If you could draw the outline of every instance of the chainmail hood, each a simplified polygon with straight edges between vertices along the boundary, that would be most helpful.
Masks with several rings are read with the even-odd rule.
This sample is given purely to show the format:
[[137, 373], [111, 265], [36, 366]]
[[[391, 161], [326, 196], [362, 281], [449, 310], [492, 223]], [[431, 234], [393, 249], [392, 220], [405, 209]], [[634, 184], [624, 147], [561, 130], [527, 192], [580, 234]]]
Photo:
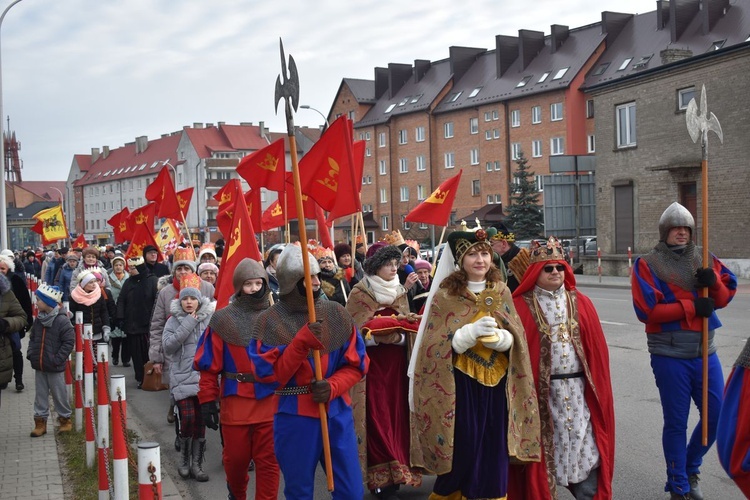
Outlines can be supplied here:
[[270, 307], [268, 287], [265, 287], [265, 292], [261, 298], [254, 295], [239, 295], [227, 306], [215, 312], [210, 321], [209, 326], [213, 332], [223, 339], [226, 343], [243, 347], [248, 346], [253, 336], [256, 320], [262, 311]]
[[692, 214], [684, 206], [674, 201], [662, 214], [659, 221], [659, 241], [665, 242], [671, 228], [678, 227], [688, 227], [691, 232], [691, 237], [695, 234], [695, 223]]
[[[297, 282], [304, 277], [304, 269], [301, 246], [296, 245], [287, 245], [279, 256], [276, 273], [276, 277], [279, 283], [279, 295], [285, 295], [295, 290]], [[308, 258], [311, 274], [316, 274], [320, 273], [320, 268], [318, 263], [314, 256], [308, 252]]]
[[687, 244], [683, 251], [677, 252], [671, 250], [663, 240], [656, 245], [652, 251], [642, 257], [649, 265], [657, 277], [664, 282], [674, 284], [687, 291], [695, 291], [697, 282], [695, 275], [696, 270], [703, 265], [701, 265], [702, 260], [699, 249], [692, 241]]
[[233, 276], [234, 297], [238, 297], [241, 295], [243, 283], [247, 280], [252, 279], [263, 279], [267, 286], [268, 279], [267, 274], [261, 263], [250, 258], [245, 258], [236, 266]]

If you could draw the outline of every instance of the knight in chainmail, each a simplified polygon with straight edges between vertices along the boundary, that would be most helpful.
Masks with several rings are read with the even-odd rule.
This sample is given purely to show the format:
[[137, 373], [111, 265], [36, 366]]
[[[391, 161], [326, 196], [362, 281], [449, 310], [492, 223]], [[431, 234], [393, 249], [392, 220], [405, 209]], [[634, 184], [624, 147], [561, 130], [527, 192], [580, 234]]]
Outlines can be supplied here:
[[[693, 242], [695, 226], [693, 217], [685, 207], [676, 202], [666, 208], [659, 221], [659, 242], [651, 252], [635, 260], [631, 281], [633, 303], [637, 317], [646, 325], [647, 342], [656, 383], [660, 393], [664, 422], [662, 441], [667, 470], [666, 491], [670, 493], [672, 499], [703, 499], [698, 481], [702, 459], [714, 442], [722, 399], [724, 377], [714, 342], [715, 331], [721, 324], [715, 311], [728, 305], [734, 296], [737, 284], [735, 275], [717, 258], [711, 254], [709, 263], [702, 263], [699, 249]], [[692, 399], [699, 409], [702, 404], [702, 326], [704, 318], [708, 318], [708, 444], [703, 447], [701, 432], [702, 422], [699, 420], [688, 442], [685, 434]], [[701, 295], [702, 289], [708, 289], [708, 298]]]
[[[229, 498], [246, 499], [249, 478], [247, 473], [250, 462], [254, 460], [257, 470], [255, 499], [272, 500], [277, 498], [280, 476], [273, 445], [273, 417], [277, 400], [276, 396], [261, 398], [256, 397], [254, 370], [247, 348], [253, 339], [255, 324], [260, 313], [270, 306], [267, 274], [261, 263], [246, 257], [237, 266], [233, 275], [234, 294], [230, 303], [213, 315], [208, 327], [200, 338], [194, 364], [201, 373], [198, 397], [201, 404], [201, 411], [208, 427], [216, 429], [221, 422], [224, 447], [222, 453]], [[221, 402], [220, 411], [216, 400]]]
[[[334, 499], [362, 498], [364, 494], [353, 421], [349, 391], [366, 374], [369, 363], [362, 338], [349, 314], [338, 302], [320, 300], [319, 265], [312, 255], [308, 254], [311, 287], [313, 292], [316, 322], [311, 324], [307, 307], [304, 264], [301, 247], [289, 244], [278, 259], [277, 274], [279, 285], [279, 301], [258, 316], [254, 329], [256, 340], [251, 341], [249, 350], [259, 383], [256, 387], [258, 397], [278, 395], [278, 405], [274, 419], [274, 437], [276, 456], [285, 480], [284, 496], [288, 499], [313, 498], [316, 465], [323, 462], [323, 454], [319, 405], [326, 402], [333, 471], [335, 479]], [[313, 348], [319, 350], [324, 380], [314, 382]]]
[[750, 450], [750, 418], [746, 418], [750, 411], [750, 338], [748, 338], [744, 347], [734, 366], [726, 383], [724, 398], [720, 415], [717, 433], [717, 448], [721, 464], [727, 473], [734, 481], [746, 497], [750, 498]]

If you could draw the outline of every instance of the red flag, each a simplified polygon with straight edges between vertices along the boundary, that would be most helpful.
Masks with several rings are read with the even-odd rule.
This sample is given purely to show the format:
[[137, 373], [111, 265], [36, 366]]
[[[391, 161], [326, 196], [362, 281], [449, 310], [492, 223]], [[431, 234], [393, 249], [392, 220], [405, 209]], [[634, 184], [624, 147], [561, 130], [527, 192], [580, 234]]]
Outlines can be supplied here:
[[245, 203], [237, 203], [230, 230], [227, 234], [226, 246], [222, 259], [221, 271], [216, 286], [216, 294], [217, 303], [216, 307], [220, 309], [229, 303], [229, 299], [234, 292], [233, 279], [234, 271], [239, 263], [246, 257], [260, 262], [262, 259], [255, 236], [254, 229]]
[[180, 208], [181, 213], [184, 218], [188, 212], [194, 190], [194, 186], [180, 191], [176, 193], [177, 200]]
[[81, 233], [74, 241], [71, 246], [72, 249], [82, 249], [89, 245], [88, 244], [83, 233]]
[[462, 174], [462, 170], [459, 170], [458, 174], [446, 180], [426, 199], [409, 212], [404, 220], [408, 222], [419, 222], [441, 226], [447, 226]]
[[[284, 196], [286, 196], [286, 221], [298, 218], [297, 210], [293, 187], [293, 175], [291, 171], [287, 175], [287, 192], [282, 196], [280, 196], [282, 207], [284, 206]], [[303, 211], [306, 219], [314, 219], [316, 207], [318, 206], [313, 198], [302, 192]]]
[[[358, 192], [357, 187], [351, 186], [353, 166], [351, 133], [349, 124], [346, 116], [342, 114], [323, 134], [317, 142], [299, 162], [300, 184], [302, 193], [310, 195], [325, 211], [332, 211], [338, 203], [347, 208], [356, 202], [350, 199], [345, 199], [341, 194], [347, 195], [352, 192]], [[337, 210], [349, 213], [345, 207]]]
[[260, 188], [252, 188], [244, 194], [244, 200], [247, 206], [250, 218], [256, 233], [263, 231], [262, 220], [262, 212], [261, 193]]
[[281, 192], [285, 190], [284, 184], [285, 180], [284, 174], [286, 170], [285, 161], [285, 152], [284, 139], [282, 138], [242, 159], [238, 165], [236, 170], [239, 175], [244, 178], [253, 189], [259, 189], [263, 187], [273, 191]]
[[241, 183], [239, 179], [231, 179], [214, 195], [214, 199], [219, 201], [217, 220], [217, 224], [221, 233], [226, 236], [231, 229], [231, 226], [234, 215], [234, 206], [237, 199], [242, 196]]
[[122, 210], [110, 218], [107, 222], [113, 229], [114, 243], [122, 243], [130, 238], [132, 231], [130, 231], [128, 220], [130, 216], [130, 210], [126, 206]]
[[345, 200], [346, 202], [337, 202], [328, 216], [327, 221], [330, 224], [337, 218], [361, 211], [361, 200], [360, 195], [361, 189], [365, 155], [365, 141], [355, 141], [352, 146], [353, 166], [351, 170], [351, 179], [350, 183], [341, 183], [339, 186], [339, 192], [340, 200]]
[[[131, 258], [135, 257], [139, 257], [143, 255], [143, 250], [147, 245], [151, 245], [156, 248], [160, 248], [155, 239], [153, 233], [153, 228], [144, 224], [138, 224], [135, 227], [133, 236], [125, 256], [126, 261]], [[158, 252], [157, 262], [162, 262], [164, 259], [162, 252]]]
[[318, 232], [320, 241], [320, 245], [331, 250], [332, 250], [334, 246], [330, 233], [331, 226], [326, 223], [324, 211], [321, 207], [316, 205], [315, 215], [318, 228]]
[[282, 206], [278, 198], [263, 212], [262, 219], [262, 226], [264, 230], [268, 230], [279, 227], [286, 225]]
[[131, 231], [131, 236], [134, 235], [138, 225], [146, 225], [149, 231], [153, 232], [154, 228], [154, 222], [156, 211], [156, 204], [152, 202], [133, 211], [130, 215], [128, 222]]
[[176, 194], [173, 181], [169, 172], [169, 168], [165, 165], [160, 171], [155, 180], [146, 188], [145, 195], [146, 199], [157, 204], [156, 216], [160, 217], [178, 219], [182, 218], [180, 207]]

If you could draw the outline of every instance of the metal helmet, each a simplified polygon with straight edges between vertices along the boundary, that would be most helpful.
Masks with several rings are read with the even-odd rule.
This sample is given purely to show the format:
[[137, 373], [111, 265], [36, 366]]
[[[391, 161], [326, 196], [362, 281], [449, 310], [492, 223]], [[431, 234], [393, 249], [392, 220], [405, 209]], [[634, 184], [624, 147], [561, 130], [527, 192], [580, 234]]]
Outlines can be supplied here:
[[695, 230], [695, 223], [692, 214], [684, 206], [674, 201], [662, 214], [659, 221], [659, 235], [660, 241], [666, 241], [670, 229], [677, 227], [689, 227], [691, 234], [691, 238]]
[[[285, 295], [294, 290], [298, 281], [304, 278], [304, 267], [302, 259], [302, 251], [300, 246], [296, 245], [287, 245], [279, 256], [276, 274], [277, 281], [279, 282], [279, 295]], [[308, 252], [308, 256], [311, 274], [320, 274], [320, 269], [319, 264], [313, 255]]]

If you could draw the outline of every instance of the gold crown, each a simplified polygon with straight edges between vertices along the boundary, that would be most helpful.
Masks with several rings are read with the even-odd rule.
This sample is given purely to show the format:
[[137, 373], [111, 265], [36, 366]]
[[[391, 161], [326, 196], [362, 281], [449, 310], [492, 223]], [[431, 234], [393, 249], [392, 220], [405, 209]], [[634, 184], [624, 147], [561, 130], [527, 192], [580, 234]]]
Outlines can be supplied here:
[[401, 245], [405, 243], [404, 239], [399, 230], [394, 230], [390, 233], [386, 234], [383, 238], [384, 241], [391, 245], [397, 246]]
[[180, 283], [180, 288], [183, 289], [188, 288], [192, 288], [200, 290], [201, 288], [201, 279], [197, 274], [193, 273], [188, 273], [181, 278]]
[[420, 250], [420, 245], [417, 241], [413, 240], [405, 240], [405, 244], [410, 247], [417, 251], [418, 255]]
[[324, 247], [315, 239], [310, 239], [308, 242], [308, 251], [319, 261], [323, 258], [327, 258], [335, 262], [334, 254], [331, 250]]
[[536, 262], [553, 261], [565, 261], [565, 254], [561, 244], [557, 238], [553, 236], [550, 236], [547, 241], [545, 246], [541, 245], [536, 239], [532, 242], [530, 250], [530, 265]]
[[179, 247], [175, 249], [173, 257], [173, 262], [184, 261], [194, 261], [194, 253], [192, 248], [183, 247]]

